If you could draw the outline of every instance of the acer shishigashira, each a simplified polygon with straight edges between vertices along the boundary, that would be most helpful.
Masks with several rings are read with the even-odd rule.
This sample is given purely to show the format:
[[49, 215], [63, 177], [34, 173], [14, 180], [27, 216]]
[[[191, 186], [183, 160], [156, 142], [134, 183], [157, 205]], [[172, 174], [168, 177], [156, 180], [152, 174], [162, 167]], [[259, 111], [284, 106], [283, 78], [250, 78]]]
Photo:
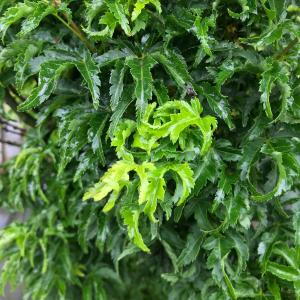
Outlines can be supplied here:
[[22, 213], [24, 217], [3, 228], [0, 233], [0, 259], [4, 265], [1, 271], [0, 288], [22, 286], [24, 300], [166, 300], [225, 300], [230, 299], [287, 300], [300, 299], [300, 0], [66, 0], [1, 0], [0, 5], [0, 109], [2, 126], [15, 119], [24, 133], [19, 155], [1, 164], [0, 205], [12, 213]]

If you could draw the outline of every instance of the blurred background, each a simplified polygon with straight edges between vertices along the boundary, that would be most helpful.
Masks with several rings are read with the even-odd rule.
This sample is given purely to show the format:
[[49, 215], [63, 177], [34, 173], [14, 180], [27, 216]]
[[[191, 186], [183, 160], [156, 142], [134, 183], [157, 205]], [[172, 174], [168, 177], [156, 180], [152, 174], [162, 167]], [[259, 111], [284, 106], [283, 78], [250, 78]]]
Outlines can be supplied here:
[[[24, 132], [24, 129], [20, 128], [19, 124], [13, 121], [7, 121], [3, 120], [0, 115], [0, 161], [1, 163], [16, 155], [19, 152], [22, 141], [22, 136]], [[10, 214], [6, 211], [0, 208], [0, 228], [2, 228], [14, 220], [20, 217], [20, 215]], [[21, 293], [19, 288], [15, 291], [11, 293], [9, 287], [7, 287], [7, 291], [5, 296], [0, 296], [0, 300], [21, 300], [22, 298]], [[0, 177], [1, 175], [1, 166], [0, 168]], [[0, 268], [3, 268], [1, 263]]]

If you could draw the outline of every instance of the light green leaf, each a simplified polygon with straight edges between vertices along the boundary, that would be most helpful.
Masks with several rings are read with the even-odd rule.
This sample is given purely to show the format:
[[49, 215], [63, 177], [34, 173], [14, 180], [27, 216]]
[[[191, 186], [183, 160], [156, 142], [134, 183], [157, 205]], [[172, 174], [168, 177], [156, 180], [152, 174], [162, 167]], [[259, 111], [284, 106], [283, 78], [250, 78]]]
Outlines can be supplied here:
[[161, 12], [161, 5], [159, 0], [137, 0], [135, 4], [134, 9], [132, 13], [131, 19], [132, 21], [136, 20], [139, 15], [140, 15], [142, 11], [145, 7], [145, 6], [149, 4], [153, 4], [156, 8], [156, 9], [160, 14]]
[[[158, 108], [154, 114], [154, 118], [160, 118], [164, 119], [165, 124], [163, 126], [159, 126], [153, 125], [148, 123], [148, 119], [150, 115], [145, 114], [140, 131], [142, 134], [147, 132], [152, 133], [153, 137], [157, 140], [163, 137], [170, 136], [171, 142], [176, 143], [180, 135], [184, 130], [190, 126], [195, 125], [200, 129], [203, 138], [201, 150], [201, 154], [204, 155], [209, 149], [212, 142], [212, 137], [213, 133], [216, 128], [217, 124], [216, 119], [210, 116], [200, 117], [200, 115], [203, 109], [198, 99], [196, 98], [191, 100], [191, 105], [184, 101], [170, 101], [166, 103], [162, 106]], [[179, 112], [175, 114], [170, 113], [175, 110], [178, 110]], [[164, 116], [168, 116], [167, 120]], [[149, 142], [149, 148], [151, 145]]]
[[150, 252], [150, 250], [144, 243], [141, 235], [138, 228], [139, 215], [140, 215], [138, 211], [124, 210], [122, 212], [123, 219], [124, 217], [124, 222], [128, 227], [128, 231], [129, 237], [133, 238], [133, 240], [136, 246], [137, 246], [141, 249], [146, 252]]
[[127, 185], [127, 191], [122, 200], [123, 205], [121, 208], [120, 212], [125, 224], [128, 229], [128, 235], [131, 240], [133, 240], [134, 244], [142, 250], [146, 252], [150, 252], [149, 248], [145, 244], [142, 237], [141, 233], [139, 231], [139, 226], [138, 228], [139, 223], [140, 211], [139, 206], [135, 202], [135, 198], [137, 186], [137, 181], [133, 181], [132, 183]]
[[297, 259], [295, 249], [291, 248], [286, 245], [282, 243], [276, 243], [276, 244], [272, 249], [272, 253], [282, 257], [290, 266], [296, 269], [298, 268], [299, 262]]
[[[128, 161], [118, 161], [108, 170], [97, 184], [87, 192], [84, 195], [83, 200], [86, 200], [92, 198], [96, 201], [100, 201], [113, 191], [115, 192], [115, 194], [119, 193], [128, 182], [129, 184], [129, 177], [128, 173], [135, 168], [135, 164]], [[109, 205], [105, 207], [105, 211], [109, 211], [113, 206], [116, 200], [114, 196], [112, 200]]]

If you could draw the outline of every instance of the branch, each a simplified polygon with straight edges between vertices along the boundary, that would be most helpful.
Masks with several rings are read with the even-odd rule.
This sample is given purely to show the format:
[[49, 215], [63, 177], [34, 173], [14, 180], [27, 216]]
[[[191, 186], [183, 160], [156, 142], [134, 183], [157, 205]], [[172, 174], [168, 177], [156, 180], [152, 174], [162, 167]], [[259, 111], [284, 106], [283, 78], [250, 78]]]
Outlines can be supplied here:
[[35, 119], [31, 116], [28, 114], [24, 112], [19, 112], [17, 108], [18, 106], [18, 104], [14, 98], [6, 91], [5, 94], [4, 100], [5, 102], [17, 115], [24, 123], [32, 127], [36, 126], [35, 125]]
[[18, 147], [21, 147], [23, 145], [14, 142], [1, 139], [0, 138], [0, 143], [6, 144]]
[[82, 42], [91, 52], [95, 52], [96, 50], [95, 48], [85, 36], [84, 32], [80, 29], [74, 21], [70, 20], [70, 22], [66, 21], [65, 19], [61, 17], [57, 14], [52, 14], [61, 22], [71, 31], [79, 38]]

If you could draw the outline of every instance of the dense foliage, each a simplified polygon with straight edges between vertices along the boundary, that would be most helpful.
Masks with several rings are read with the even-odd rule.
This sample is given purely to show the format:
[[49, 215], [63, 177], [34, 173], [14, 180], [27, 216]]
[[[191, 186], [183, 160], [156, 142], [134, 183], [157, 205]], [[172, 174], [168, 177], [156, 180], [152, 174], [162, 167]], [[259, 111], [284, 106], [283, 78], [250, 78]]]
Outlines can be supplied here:
[[23, 0], [2, 0], [0, 4], [0, 111], [2, 120], [18, 119], [27, 131], [19, 155], [1, 166], [0, 192], [1, 206], [13, 212], [24, 212], [27, 217], [4, 228], [0, 234], [0, 259], [5, 262], [0, 281], [2, 291], [8, 282], [13, 286], [24, 283], [24, 300], [154, 299], [224, 300], [229, 299], [300, 299], [300, 45], [300, 4], [298, 0], [168, 0]]

